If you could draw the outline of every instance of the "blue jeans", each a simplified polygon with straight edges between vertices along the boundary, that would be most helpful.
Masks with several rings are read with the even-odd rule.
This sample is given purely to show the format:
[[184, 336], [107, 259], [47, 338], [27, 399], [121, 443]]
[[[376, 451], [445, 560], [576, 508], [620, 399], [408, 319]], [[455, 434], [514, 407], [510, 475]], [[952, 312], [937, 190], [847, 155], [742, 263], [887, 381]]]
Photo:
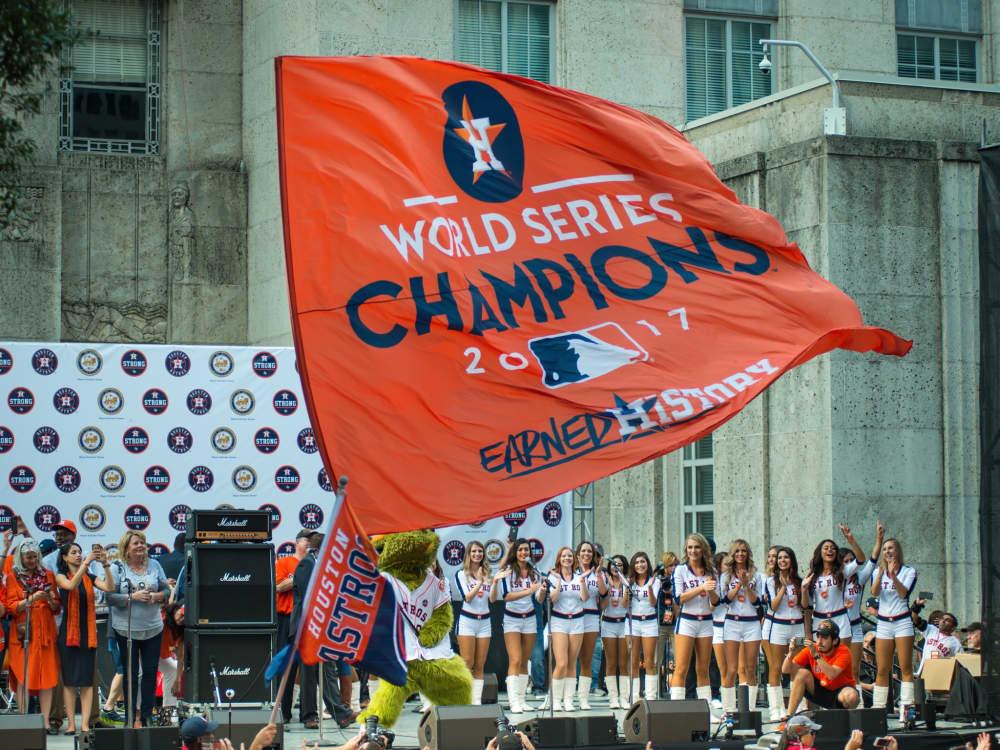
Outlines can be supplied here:
[[591, 691], [595, 691], [600, 689], [600, 675], [603, 652], [603, 645], [600, 636], [598, 636], [591, 661]]
[[542, 605], [535, 604], [536, 638], [534, 647], [530, 656], [529, 669], [532, 685], [535, 690], [542, 691], [546, 690], [546, 679], [547, 669], [544, 646], [544, 622]]

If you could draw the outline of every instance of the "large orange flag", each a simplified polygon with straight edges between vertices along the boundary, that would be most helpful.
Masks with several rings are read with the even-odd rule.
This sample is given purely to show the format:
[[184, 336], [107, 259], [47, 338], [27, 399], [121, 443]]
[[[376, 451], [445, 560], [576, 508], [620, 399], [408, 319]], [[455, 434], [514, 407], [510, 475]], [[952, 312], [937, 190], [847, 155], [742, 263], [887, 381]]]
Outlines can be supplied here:
[[482, 520], [667, 453], [718, 428], [789, 368], [834, 348], [904, 355], [911, 344], [882, 329], [866, 327], [853, 300], [811, 270], [774, 217], [738, 202], [701, 153], [671, 126], [638, 111], [583, 94], [455, 63], [394, 57], [284, 58], [276, 60], [282, 207], [295, 343], [312, 422], [329, 468], [352, 479], [351, 504], [370, 533]]

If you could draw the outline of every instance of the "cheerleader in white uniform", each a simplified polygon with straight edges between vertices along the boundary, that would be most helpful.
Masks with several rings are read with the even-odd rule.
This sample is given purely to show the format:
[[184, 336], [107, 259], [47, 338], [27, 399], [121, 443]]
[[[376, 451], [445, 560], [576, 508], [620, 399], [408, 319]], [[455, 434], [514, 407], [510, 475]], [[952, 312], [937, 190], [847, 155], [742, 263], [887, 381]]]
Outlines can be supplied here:
[[536, 641], [535, 601], [532, 597], [541, 589], [540, 577], [532, 565], [530, 543], [524, 538], [516, 540], [508, 550], [490, 590], [490, 602], [501, 600], [505, 602], [503, 624], [504, 640], [508, 658], [508, 674], [506, 684], [511, 713], [523, 713], [526, 708], [526, 693], [528, 680], [527, 663]]
[[589, 693], [592, 678], [591, 671], [591, 664], [596, 643], [600, 630], [600, 603], [608, 591], [608, 579], [601, 567], [600, 554], [591, 542], [583, 541], [577, 546], [576, 555], [580, 568], [579, 573], [583, 574], [589, 595], [584, 608], [584, 628], [583, 639], [579, 657], [580, 667], [577, 694], [581, 710], [590, 710]]
[[[575, 668], [582, 644], [584, 631], [584, 607], [590, 596], [585, 580], [586, 574], [578, 573], [578, 561], [571, 547], [562, 547], [557, 554], [557, 563], [545, 581], [552, 604], [549, 626], [554, 664], [552, 677], [553, 683], [553, 710], [573, 711], [573, 690], [575, 683]], [[546, 591], [540, 590], [538, 594], [539, 601], [543, 600]]]
[[628, 686], [624, 685], [627, 678], [628, 640], [627, 620], [629, 609], [629, 582], [627, 578], [629, 568], [626, 559], [620, 555], [616, 555], [608, 562], [607, 575], [609, 580], [608, 595], [601, 601], [602, 609], [601, 633], [605, 660], [605, 680], [608, 691], [609, 708], [628, 708]]
[[657, 699], [656, 645], [658, 640], [659, 630], [657, 607], [661, 583], [658, 577], [653, 574], [653, 568], [646, 552], [638, 552], [632, 556], [629, 567], [629, 614], [631, 622], [631, 640], [630, 644], [632, 673], [631, 696], [632, 702], [640, 699], [640, 666], [645, 670], [645, 688], [644, 695], [648, 701]]
[[491, 571], [485, 559], [485, 548], [479, 541], [472, 541], [467, 545], [463, 565], [454, 578], [456, 590], [462, 596], [462, 605], [458, 625], [458, 641], [460, 653], [473, 676], [473, 705], [480, 705], [484, 681], [484, 667], [491, 638], [491, 628], [489, 594], [491, 581]]
[[[720, 587], [719, 592], [719, 601], [712, 612], [713, 629], [712, 634], [712, 648], [720, 676], [726, 675], [728, 671], [727, 654], [725, 646], [724, 628], [726, 615], [728, 611], [728, 600], [722, 593]], [[718, 552], [713, 557], [713, 565], [716, 572], [721, 575], [722, 567], [726, 556], [726, 552]]]
[[909, 598], [916, 586], [917, 572], [913, 567], [905, 565], [901, 545], [895, 538], [889, 538], [882, 544], [882, 560], [873, 577], [871, 590], [873, 595], [878, 597], [878, 605], [876, 637], [876, 654], [877, 672], [872, 708], [886, 708], [894, 653], [898, 659], [901, 675], [899, 702], [903, 705], [914, 704], [913, 661], [914, 630], [909, 608]]
[[768, 682], [767, 691], [771, 722], [780, 721], [785, 714], [784, 696], [781, 681], [781, 669], [792, 639], [803, 639], [805, 631], [802, 603], [802, 591], [803, 585], [794, 551], [786, 547], [778, 547], [775, 557], [774, 574], [766, 580], [764, 594], [767, 605], [766, 619], [768, 636], [764, 644], [768, 667]]
[[[772, 545], [768, 550], [767, 557], [764, 569], [764, 576], [765, 582], [774, 576], [776, 568], [776, 561], [777, 553], [782, 545]], [[767, 642], [768, 642], [770, 630], [770, 621], [765, 616], [762, 626], [762, 642], [765, 654], [765, 659], [768, 658]]]
[[825, 539], [815, 549], [810, 565], [810, 571], [803, 581], [804, 606], [807, 632], [816, 635], [812, 624], [830, 620], [838, 626], [841, 643], [849, 646], [852, 639], [852, 630], [844, 599], [844, 591], [847, 580], [857, 572], [858, 564], [854, 562], [848, 565], [842, 565], [839, 555], [839, 546], [833, 539]]
[[[844, 590], [844, 601], [852, 627], [852, 638], [848, 645], [851, 652], [853, 672], [856, 679], [856, 688], [859, 696], [863, 696], [861, 684], [860, 669], [863, 650], [863, 634], [861, 608], [864, 601], [864, 592], [877, 565], [884, 537], [884, 526], [877, 520], [876, 529], [876, 540], [871, 555], [857, 571], [854, 575], [848, 578]], [[841, 563], [845, 565], [859, 559], [858, 552], [861, 551], [856, 542], [851, 542], [851, 548], [840, 548]], [[842, 524], [841, 528], [850, 543], [853, 538], [849, 527]]]
[[724, 712], [732, 714], [736, 712], [736, 680], [738, 674], [741, 684], [748, 685], [748, 704], [751, 711], [757, 703], [757, 667], [761, 637], [761, 625], [757, 606], [764, 596], [765, 580], [763, 575], [756, 570], [751, 551], [746, 540], [738, 539], [732, 543], [723, 565], [723, 572], [720, 578], [721, 600], [728, 604], [724, 632], [727, 671], [723, 676], [721, 693]]
[[711, 687], [709, 681], [712, 633], [712, 611], [719, 602], [716, 577], [708, 541], [700, 534], [690, 534], [685, 541], [685, 563], [676, 567], [673, 576], [674, 597], [680, 609], [675, 632], [675, 667], [671, 680], [671, 700], [681, 700], [685, 699], [685, 687], [688, 670], [694, 655], [697, 677], [697, 697], [711, 703]]

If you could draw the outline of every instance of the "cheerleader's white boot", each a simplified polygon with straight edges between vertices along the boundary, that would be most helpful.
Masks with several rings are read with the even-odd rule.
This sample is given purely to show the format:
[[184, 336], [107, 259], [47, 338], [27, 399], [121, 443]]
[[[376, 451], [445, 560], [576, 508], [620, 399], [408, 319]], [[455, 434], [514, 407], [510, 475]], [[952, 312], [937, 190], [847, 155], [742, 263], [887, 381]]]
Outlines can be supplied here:
[[633, 703], [639, 701], [641, 698], [641, 683], [640, 678], [634, 677], [631, 681], [631, 699]]
[[719, 720], [719, 712], [712, 708], [712, 699], [711, 686], [697, 686], [696, 691], [696, 695], [698, 699], [705, 700], [709, 707], [712, 721], [717, 723]]
[[588, 711], [592, 709], [589, 703], [589, 685], [590, 679], [581, 675], [580, 679], [580, 683], [577, 689], [577, 698], [581, 710]]
[[472, 690], [472, 705], [482, 705], [482, 695], [484, 683], [484, 680], [480, 679], [473, 679]]
[[755, 711], [757, 702], [758, 692], [758, 685], [747, 685], [748, 701], [747, 709], [750, 711]]
[[730, 714], [735, 714], [737, 709], [736, 702], [737, 704], [736, 687], [728, 687], [722, 686], [720, 690], [723, 713]]
[[574, 691], [576, 682], [575, 678], [568, 678], [563, 680], [563, 698], [564, 710], [568, 712], [572, 712], [576, 710], [574, 704]]
[[670, 700], [685, 700], [686, 692], [686, 688], [682, 686], [678, 687], [670, 686]]
[[644, 697], [648, 700], [656, 700], [658, 697], [658, 686], [657, 684], [658, 680], [656, 676], [646, 676], [644, 682], [645, 686]]
[[608, 693], [609, 705], [609, 709], [616, 709], [625, 706], [620, 706], [619, 702], [618, 679], [616, 675], [608, 675], [606, 678], [606, 685]]
[[517, 674], [506, 677], [507, 696], [510, 713], [515, 714], [523, 713], [523, 709], [520, 704], [518, 693], [519, 682]]
[[785, 707], [783, 689], [780, 685], [774, 686], [768, 684], [767, 689], [768, 702], [770, 711], [769, 718], [771, 722], [778, 722], [785, 716]]
[[888, 686], [881, 686], [875, 685], [873, 689], [873, 700], [872, 707], [875, 708], [885, 709], [887, 707], [889, 690]]

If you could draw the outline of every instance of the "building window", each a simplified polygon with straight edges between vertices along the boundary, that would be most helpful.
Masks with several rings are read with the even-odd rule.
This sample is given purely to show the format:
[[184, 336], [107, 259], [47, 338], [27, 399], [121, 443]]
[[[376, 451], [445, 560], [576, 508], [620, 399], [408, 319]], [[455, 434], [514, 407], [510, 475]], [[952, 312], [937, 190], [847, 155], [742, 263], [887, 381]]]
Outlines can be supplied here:
[[682, 448], [683, 505], [684, 535], [696, 532], [708, 537], [714, 537], [714, 512], [713, 451], [712, 436], [710, 435]]
[[160, 9], [158, 0], [71, 0], [68, 4], [81, 37], [63, 60], [68, 74], [60, 80], [60, 150], [131, 154], [158, 154], [160, 95]]
[[897, 52], [897, 70], [900, 77], [936, 80], [974, 82], [978, 81], [977, 66], [979, 40], [982, 33], [982, 0], [896, 0]]
[[548, 2], [526, 2], [511, 0], [458, 0], [456, 35], [456, 60], [495, 70], [528, 77], [547, 83], [552, 81], [552, 50], [553, 4]]
[[764, 52], [758, 40], [771, 37], [771, 23], [686, 15], [685, 22], [686, 90], [687, 121], [691, 121], [731, 107], [743, 104], [772, 93], [772, 78], [758, 68]]

